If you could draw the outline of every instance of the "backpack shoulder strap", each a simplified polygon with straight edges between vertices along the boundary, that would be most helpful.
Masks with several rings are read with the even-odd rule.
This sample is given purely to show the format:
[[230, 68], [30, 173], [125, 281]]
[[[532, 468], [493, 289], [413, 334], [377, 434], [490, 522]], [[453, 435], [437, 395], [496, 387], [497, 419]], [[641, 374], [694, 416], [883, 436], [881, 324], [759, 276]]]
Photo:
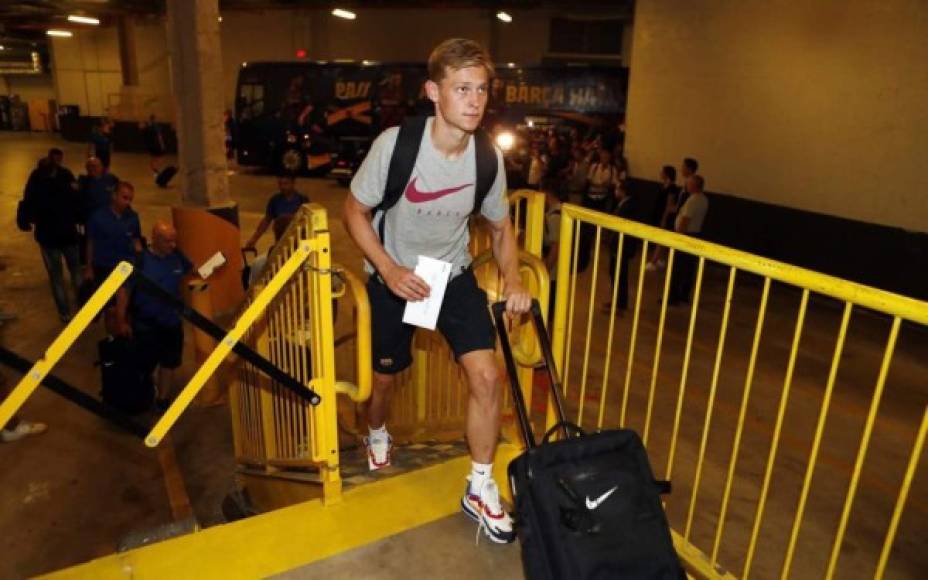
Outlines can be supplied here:
[[476, 165], [476, 181], [473, 214], [479, 214], [484, 200], [489, 193], [496, 179], [498, 171], [498, 161], [495, 148], [488, 134], [481, 127], [474, 132]]
[[378, 234], [382, 244], [384, 240], [384, 231], [385, 213], [398, 202], [412, 174], [427, 120], [424, 116], [406, 117], [400, 126], [396, 142], [391, 157], [383, 198], [375, 209], [382, 213], [378, 226]]
[[401, 196], [413, 171], [426, 124], [427, 117], [416, 116], [418, 117], [407, 117], [400, 126], [395, 146], [391, 157], [383, 199], [376, 209], [386, 211], [395, 205]]

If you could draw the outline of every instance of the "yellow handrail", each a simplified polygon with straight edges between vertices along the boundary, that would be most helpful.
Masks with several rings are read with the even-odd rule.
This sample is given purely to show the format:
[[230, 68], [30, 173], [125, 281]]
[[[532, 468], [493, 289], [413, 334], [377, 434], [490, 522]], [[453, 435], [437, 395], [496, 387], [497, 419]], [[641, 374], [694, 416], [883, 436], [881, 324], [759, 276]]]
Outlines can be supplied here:
[[5, 425], [21, 407], [83, 332], [91, 324], [98, 314], [118, 291], [133, 272], [133, 266], [127, 262], [120, 262], [87, 302], [49, 346], [44, 354], [22, 378], [10, 394], [0, 404], [0, 425]]
[[339, 272], [345, 279], [347, 290], [352, 298], [352, 303], [355, 309], [356, 367], [356, 376], [357, 384], [340, 380], [335, 383], [336, 392], [347, 395], [355, 402], [365, 402], [370, 396], [372, 385], [371, 333], [370, 306], [365, 285], [358, 276], [349, 271], [343, 269]]
[[[847, 371], [839, 369], [852, 315], [865, 308], [887, 316], [891, 323], [874, 389], [864, 409], [852, 411], [862, 424], [862, 435], [852, 465], [842, 468], [850, 475], [846, 495], [838, 500], [840, 516], [820, 573], [826, 578], [840, 577], [838, 563], [857, 512], [855, 501], [867, 482], [871, 493], [876, 482], [865, 479], [881, 422], [880, 407], [903, 322], [928, 325], [928, 303], [570, 204], [562, 204], [555, 312], [551, 323], [555, 361], [561, 370], [565, 393], [579, 424], [595, 422], [596, 428], [627, 427], [631, 388], [642, 387], [643, 414], [632, 416], [632, 421], [643, 421], [643, 439], [656, 461], [666, 462], [665, 478], [676, 477], [674, 488], [685, 490], [682, 502], [668, 502], [674, 544], [691, 574], [714, 579], [733, 578], [720, 560], [739, 566], [742, 579], [759, 573], [756, 557], [763, 553], [765, 574], [772, 563], [765, 544], [766, 522], [787, 517], [784, 554], [772, 556], [782, 579], [792, 577], [799, 560], [800, 536], [817, 466], [825, 472], [823, 448], [837, 384]], [[669, 247], [667, 272], [647, 285], [648, 291], [658, 293], [660, 307], [645, 318], [641, 305], [645, 287], [645, 257], [641, 257], [632, 322], [625, 325], [627, 353], [613, 353], [617, 291], [621, 276], [619, 268], [611, 280], [612, 305], [608, 319], [595, 318], [600, 330], [593, 334], [593, 309], [602, 276], [600, 241], [608, 238], [604, 232], [618, 233], [610, 260], [622, 263], [624, 247], [632, 237], [644, 240], [642, 255], [654, 244]], [[799, 289], [798, 311], [783, 346], [782, 372], [766, 399], [750, 400], [774, 281]], [[813, 294], [844, 302], [828, 375], [819, 391], [808, 382], [809, 366], [800, 355], [812, 348], [804, 335], [809, 328], [821, 334], [820, 309], [812, 320]], [[735, 281], [743, 271], [762, 277], [752, 341], [744, 341], [747, 371], [741, 383], [723, 379], [731, 350], [735, 350], [735, 305], [748, 306], [735, 298]], [[778, 469], [787, 457], [795, 462], [798, 419], [794, 410], [809, 397], [810, 389], [822, 398], [815, 403], [813, 425], [798, 428], [811, 447], [799, 475], [802, 479], [795, 510], [783, 514], [780, 486], [787, 479]], [[876, 578], [883, 575], [916, 469], [922, 458], [928, 412], [925, 408], [878, 560]], [[668, 313], [671, 282], [689, 266], [679, 267], [684, 259], [693, 264], [692, 304], [677, 317]], [[763, 430], [770, 447], [752, 450], [755, 471], [737, 474], [746, 427]], [[747, 507], [732, 500], [737, 478], [756, 475], [757, 496]], [[580, 233], [584, 226], [594, 231], [589, 272], [577, 273]], [[647, 369], [636, 368], [650, 356], [646, 353], [635, 356], [643, 321], [655, 347]], [[698, 345], [708, 331], [703, 322], [705, 309], [712, 318], [714, 353]], [[708, 262], [727, 269], [727, 290], [702, 288], [721, 277], [721, 271], [709, 271]], [[660, 369], [663, 351], [678, 348], [675, 369]], [[723, 544], [727, 522], [730, 529], [737, 521], [743, 529], [736, 540]], [[761, 420], [748, 409], [769, 401]], [[600, 405], [594, 418], [584, 414], [584, 404]], [[609, 383], [625, 385], [621, 395], [609, 391]], [[655, 416], [666, 429], [655, 439]], [[703, 513], [712, 502], [719, 501], [718, 512]], [[731, 388], [741, 389], [732, 405]], [[727, 463], [719, 457], [720, 437]], [[708, 535], [703, 528], [708, 521], [713, 528]], [[806, 525], [805, 533], [822, 530]], [[695, 544], [709, 538], [705, 549]], [[775, 500], [778, 510], [766, 509]]]

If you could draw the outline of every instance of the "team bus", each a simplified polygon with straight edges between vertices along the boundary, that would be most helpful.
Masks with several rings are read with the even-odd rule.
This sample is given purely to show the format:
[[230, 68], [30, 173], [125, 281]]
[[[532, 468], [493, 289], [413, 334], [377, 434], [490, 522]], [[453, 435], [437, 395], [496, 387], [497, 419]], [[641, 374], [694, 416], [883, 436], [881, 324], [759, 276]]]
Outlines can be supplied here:
[[[270, 62], [244, 63], [239, 71], [235, 103], [237, 161], [240, 165], [266, 167], [277, 171], [327, 173], [347, 183], [373, 140], [383, 129], [399, 124], [407, 114], [431, 114], [434, 108], [425, 95], [426, 68], [424, 64], [334, 61], [330, 62]], [[484, 124], [507, 157], [525, 156], [532, 138], [542, 131], [613, 132], [624, 116], [627, 81], [627, 68], [586, 65], [553, 65], [522, 67], [510, 63], [497, 66], [497, 76], [492, 82]]]

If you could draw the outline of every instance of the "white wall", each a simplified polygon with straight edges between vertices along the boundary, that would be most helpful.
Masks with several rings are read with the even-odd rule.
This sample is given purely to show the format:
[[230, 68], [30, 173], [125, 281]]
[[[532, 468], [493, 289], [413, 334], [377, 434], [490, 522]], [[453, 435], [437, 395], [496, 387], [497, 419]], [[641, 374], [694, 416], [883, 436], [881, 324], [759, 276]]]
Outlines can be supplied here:
[[928, 5], [922, 0], [818, 0], [809, 4], [787, 0], [746, 0], [741, 2], [638, 0], [636, 6], [627, 121], [626, 150], [632, 175], [655, 179], [660, 166], [690, 155], [699, 159], [710, 190], [735, 194], [766, 202], [918, 231], [928, 231], [928, 79]]
[[[106, 116], [122, 97], [122, 81], [117, 30], [114, 26], [75, 31], [72, 38], [52, 38], [52, 68], [56, 78], [58, 103], [63, 105], [78, 104], [82, 115]], [[171, 118], [172, 102], [167, 45], [163, 18], [137, 19], [134, 28], [136, 54], [139, 71], [139, 81], [138, 98], [144, 103], [147, 112], [154, 112], [163, 118]]]
[[51, 46], [52, 66], [56, 80], [58, 105], [78, 105], [82, 115], [102, 116], [106, 114], [111, 95], [118, 93], [121, 85], [121, 78], [117, 37], [115, 27], [75, 31], [72, 38], [52, 38]]
[[52, 74], [38, 74], [36, 75], [4, 75], [0, 76], [0, 93], [8, 96], [17, 95], [24, 101], [37, 100], [44, 100], [55, 99], [55, 94]]

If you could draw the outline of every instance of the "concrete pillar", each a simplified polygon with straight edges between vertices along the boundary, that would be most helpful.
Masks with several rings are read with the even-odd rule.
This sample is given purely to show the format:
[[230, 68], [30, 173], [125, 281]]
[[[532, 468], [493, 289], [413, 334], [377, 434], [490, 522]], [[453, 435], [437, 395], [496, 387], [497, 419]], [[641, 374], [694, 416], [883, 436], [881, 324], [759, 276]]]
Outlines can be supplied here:
[[126, 86], [139, 86], [139, 71], [135, 47], [134, 23], [131, 16], [120, 16], [118, 19], [118, 24], [117, 28], [121, 71], [122, 75], [122, 83]]
[[230, 205], [224, 144], [223, 112], [224, 108], [221, 47], [218, 18], [218, 0], [167, 0], [167, 26], [173, 89], [176, 101], [179, 168], [182, 179], [182, 200], [184, 204], [203, 207]]

